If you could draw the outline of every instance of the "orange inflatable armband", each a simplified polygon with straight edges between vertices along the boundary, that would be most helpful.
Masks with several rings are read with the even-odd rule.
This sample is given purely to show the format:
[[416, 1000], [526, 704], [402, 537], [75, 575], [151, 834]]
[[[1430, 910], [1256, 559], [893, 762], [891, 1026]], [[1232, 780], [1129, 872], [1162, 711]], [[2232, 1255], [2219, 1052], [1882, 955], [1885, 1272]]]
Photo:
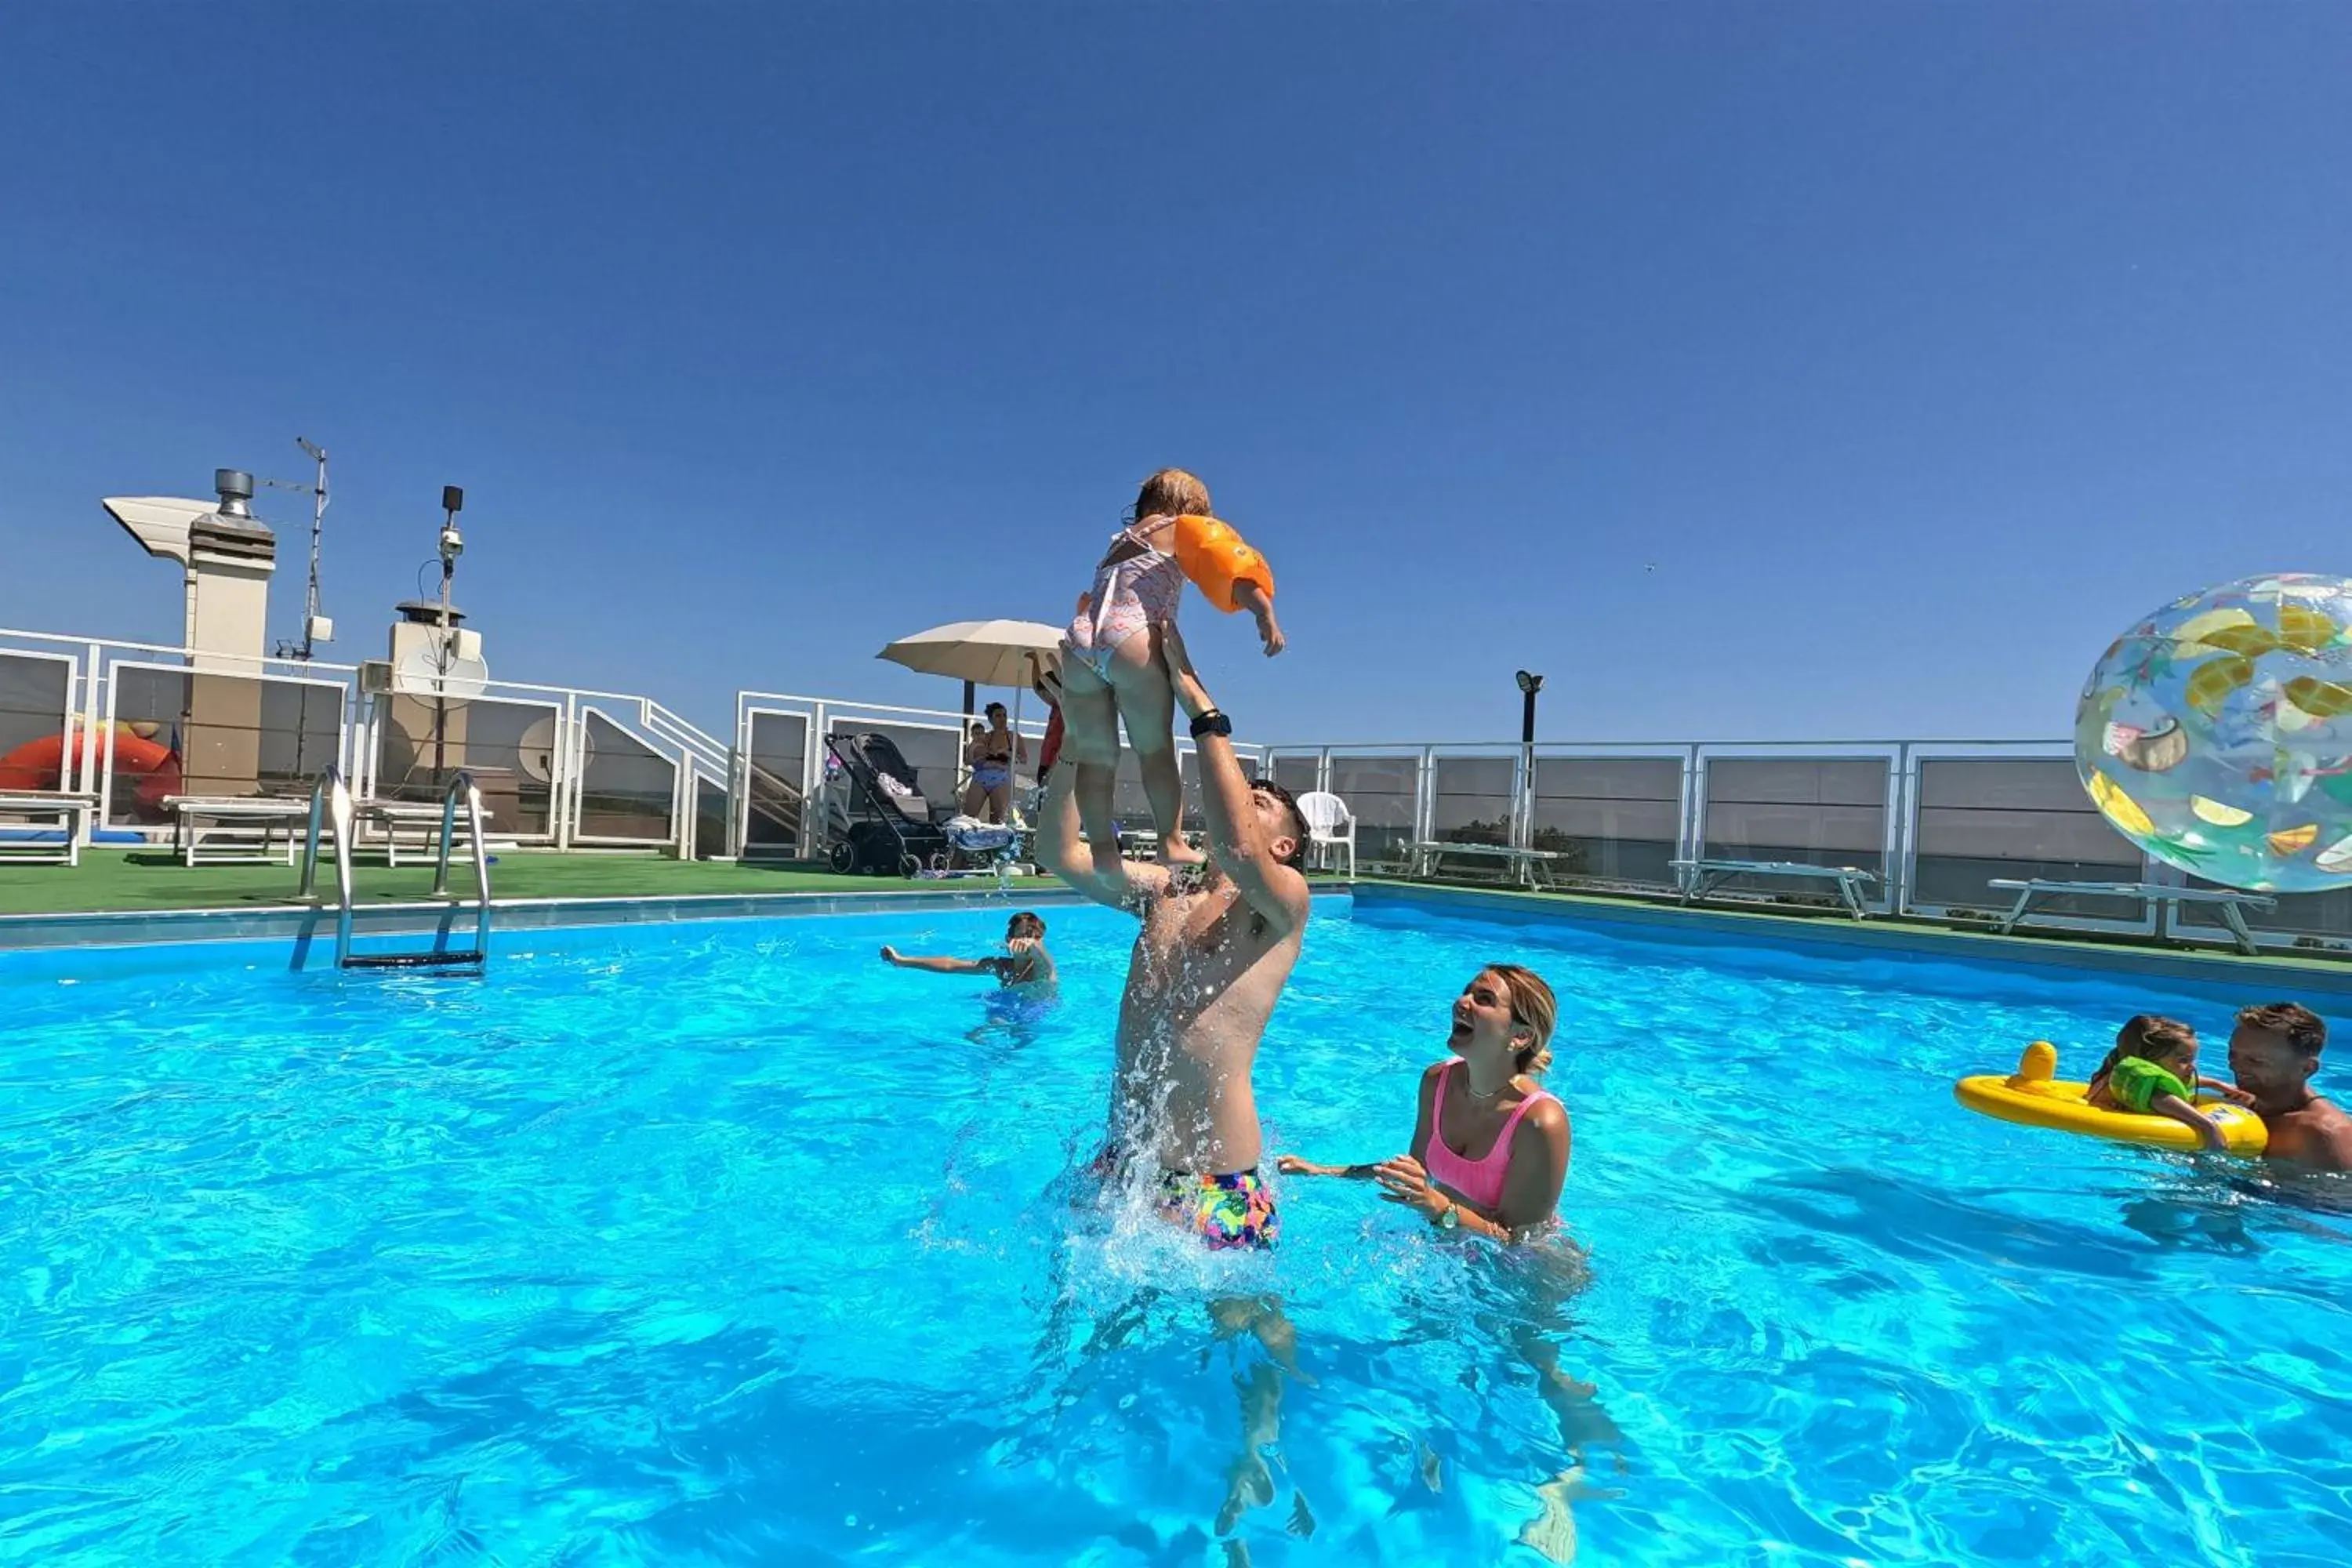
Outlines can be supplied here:
[[1270, 600], [1276, 592], [1273, 574], [1265, 559], [1226, 523], [1213, 517], [1187, 514], [1174, 519], [1175, 556], [1182, 572], [1219, 610], [1229, 614], [1240, 609], [1234, 592], [1241, 583], [1254, 583]]

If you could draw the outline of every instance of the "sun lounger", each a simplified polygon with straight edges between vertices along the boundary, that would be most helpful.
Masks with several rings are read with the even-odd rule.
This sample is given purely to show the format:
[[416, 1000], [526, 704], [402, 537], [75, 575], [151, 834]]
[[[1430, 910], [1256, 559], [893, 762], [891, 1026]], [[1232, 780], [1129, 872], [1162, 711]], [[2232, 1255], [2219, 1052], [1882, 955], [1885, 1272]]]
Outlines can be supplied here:
[[2008, 913], [1997, 923], [1996, 931], [2007, 935], [2022, 921], [2037, 900], [2071, 896], [2137, 900], [2145, 912], [2152, 904], [2158, 910], [2157, 936], [2160, 941], [2168, 934], [2168, 926], [2177, 923], [2179, 907], [2184, 903], [2212, 904], [2242, 952], [2252, 956], [2258, 949], [2242, 914], [2245, 907], [2274, 908], [2274, 898], [2235, 889], [2197, 888], [2162, 884], [2000, 879], [1989, 881], [1989, 887], [2018, 890], [2018, 899]]
[[1505, 862], [1505, 869], [1529, 889], [1554, 887], [1549, 867], [1561, 857], [1559, 852], [1520, 848], [1509, 846], [1444, 841], [1421, 841], [1409, 846], [1408, 876], [1418, 878], [1430, 877], [1437, 858], [1468, 857], [1498, 859]]
[[[187, 867], [201, 864], [274, 863], [281, 858], [272, 848], [273, 840], [282, 833], [285, 840], [283, 862], [291, 867], [310, 813], [310, 800], [271, 796], [211, 797], [165, 796], [163, 806], [174, 814], [173, 847]], [[209, 853], [205, 847], [207, 838], [234, 847]]]
[[[77, 866], [80, 847], [89, 837], [89, 825], [98, 802], [96, 796], [49, 792], [0, 792], [0, 819], [8, 819], [11, 830], [0, 838], [0, 862]], [[56, 828], [16, 827], [17, 818], [56, 822]]]
[[[446, 810], [442, 803], [376, 799], [357, 803], [352, 809], [356, 837], [363, 842], [370, 829], [381, 834], [388, 867], [396, 867], [401, 835], [410, 834], [417, 853], [434, 858]], [[462, 829], [467, 824], [462, 813], [456, 825]]]
[[1857, 868], [1827, 866], [1803, 862], [1769, 861], [1731, 858], [1674, 859], [1668, 864], [1680, 877], [1683, 903], [1702, 900], [1724, 882], [1741, 875], [1797, 880], [1834, 881], [1840, 900], [1854, 921], [1865, 918], [1863, 892], [1876, 886], [1876, 875]]

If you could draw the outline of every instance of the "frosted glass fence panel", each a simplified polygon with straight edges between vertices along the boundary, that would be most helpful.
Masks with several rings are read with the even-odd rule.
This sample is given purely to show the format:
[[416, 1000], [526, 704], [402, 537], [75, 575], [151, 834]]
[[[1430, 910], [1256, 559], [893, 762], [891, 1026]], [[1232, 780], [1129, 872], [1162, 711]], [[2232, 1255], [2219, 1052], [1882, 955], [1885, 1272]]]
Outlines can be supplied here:
[[655, 844], [669, 842], [676, 837], [677, 765], [592, 707], [583, 710], [584, 766], [579, 786], [574, 834], [579, 839], [621, 843]]
[[110, 825], [155, 825], [170, 819], [163, 800], [179, 795], [223, 797], [308, 796], [322, 773], [340, 763], [348, 698], [342, 685], [124, 662], [112, 666], [109, 693], [116, 740], [105, 810]]
[[[1184, 749], [1179, 752], [1179, 765], [1185, 805], [1184, 822], [1187, 832], [1196, 837], [1205, 831], [1205, 822], [1202, 816], [1201, 785], [1196, 751]], [[1257, 777], [1260, 765], [1258, 757], [1245, 752], [1237, 752], [1236, 760], [1244, 776], [1253, 780]], [[1305, 789], [1292, 789], [1294, 795], [1306, 793]], [[1308, 787], [1312, 787], [1310, 772]]]
[[0, 653], [0, 790], [14, 792], [55, 791], [67, 786], [60, 766], [74, 666], [66, 658], [37, 654]]
[[1272, 759], [1273, 780], [1296, 795], [1303, 795], [1318, 789], [1321, 758], [1316, 753], [1278, 754]]
[[[2082, 787], [2071, 759], [2053, 758], [1927, 758], [1919, 762], [1910, 903], [1915, 907], [2008, 909], [2017, 893], [1987, 885], [1994, 879], [2137, 882], [2145, 877], [2141, 853], [2106, 824]], [[2137, 901], [2060, 897], [2037, 902], [2036, 912], [2136, 923], [2142, 916]]]
[[805, 714], [753, 710], [750, 716], [742, 791], [743, 854], [755, 858], [797, 858], [805, 853], [806, 819], [804, 788], [809, 759], [809, 720]]
[[[1706, 857], [1853, 867], [1885, 877], [1889, 759], [1874, 757], [1822, 759], [1716, 756], [1705, 760], [1706, 795], [1701, 831]], [[1722, 885], [1788, 896], [1787, 883], [1737, 877]]]
[[1443, 841], [1504, 846], [1514, 840], [1518, 771], [1517, 757], [1440, 755], [1435, 758], [1432, 771], [1431, 837]]
[[1669, 862], [1677, 856], [1682, 828], [1685, 761], [1681, 756], [1653, 758], [1538, 757], [1534, 766], [1529, 847], [1565, 857], [1552, 866], [1554, 875], [1643, 886], [1669, 887], [1675, 881]]
[[1416, 752], [1382, 755], [1331, 755], [1328, 764], [1329, 790], [1346, 802], [1358, 821], [1359, 860], [1401, 860], [1403, 847], [1416, 837], [1422, 756]]
[[488, 699], [440, 703], [430, 698], [394, 694], [379, 700], [375, 795], [388, 800], [436, 802], [441, 799], [450, 775], [459, 768], [472, 773], [480, 789], [488, 829], [502, 835], [533, 838], [553, 837], [552, 783], [562, 767], [562, 709], [554, 704]]

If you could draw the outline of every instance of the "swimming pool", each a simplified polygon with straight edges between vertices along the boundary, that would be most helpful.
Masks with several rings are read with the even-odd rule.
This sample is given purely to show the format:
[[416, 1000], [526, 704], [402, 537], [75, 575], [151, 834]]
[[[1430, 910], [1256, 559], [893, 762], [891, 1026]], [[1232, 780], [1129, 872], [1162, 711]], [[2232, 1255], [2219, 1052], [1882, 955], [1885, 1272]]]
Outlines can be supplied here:
[[[1486, 957], [1530, 961], [1563, 995], [1558, 1088], [1576, 1117], [1566, 1214], [1592, 1255], [1589, 1286], [1487, 1261], [1351, 1184], [1289, 1181], [1276, 1258], [1214, 1257], [1076, 1202], [1066, 1173], [1098, 1126], [1128, 925], [1104, 911], [1047, 910], [1067, 980], [1058, 1008], [1010, 1005], [969, 983], [885, 970], [875, 947], [975, 949], [1003, 930], [999, 913], [733, 922], [511, 936], [487, 981], [286, 973], [282, 945], [0, 956], [10, 1027], [0, 1085], [0, 1557], [57, 1563], [1539, 1563], [1517, 1539], [1580, 1443], [1570, 1526], [1585, 1563], [2335, 1563], [2352, 1544], [2352, 1260], [2345, 1220], [2258, 1198], [2176, 1160], [1997, 1124], [1958, 1110], [1948, 1083], [2038, 1036], [2084, 1043], [2151, 1005], [2221, 1033], [2228, 1004], [2165, 986], [1906, 959], [1846, 964], [1758, 943], [1696, 954], [1571, 923], [1503, 928], [1412, 906], [1323, 904], [1260, 1063], [1272, 1149], [1357, 1158], [1402, 1147], [1417, 1070], [1439, 1052], [1451, 994]], [[1242, 1468], [1241, 1551], [1218, 1539], [1248, 1405], [1266, 1466]], [[1535, 1368], [1551, 1357], [1591, 1396], [1541, 1400]], [[1294, 1380], [1245, 1325], [1296, 1335]]]

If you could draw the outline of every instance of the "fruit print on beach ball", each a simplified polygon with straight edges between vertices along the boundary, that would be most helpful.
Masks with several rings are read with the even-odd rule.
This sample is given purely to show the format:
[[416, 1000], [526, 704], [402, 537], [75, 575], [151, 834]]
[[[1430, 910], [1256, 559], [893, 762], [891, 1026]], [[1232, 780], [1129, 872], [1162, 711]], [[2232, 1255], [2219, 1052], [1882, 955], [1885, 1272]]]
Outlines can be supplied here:
[[2075, 757], [2081, 779], [2109, 824], [2158, 859], [2216, 883], [2256, 891], [2306, 892], [2352, 886], [2352, 580], [2305, 574], [2252, 577], [2175, 601], [2136, 624], [2105, 650], [2084, 689], [2075, 721]]

